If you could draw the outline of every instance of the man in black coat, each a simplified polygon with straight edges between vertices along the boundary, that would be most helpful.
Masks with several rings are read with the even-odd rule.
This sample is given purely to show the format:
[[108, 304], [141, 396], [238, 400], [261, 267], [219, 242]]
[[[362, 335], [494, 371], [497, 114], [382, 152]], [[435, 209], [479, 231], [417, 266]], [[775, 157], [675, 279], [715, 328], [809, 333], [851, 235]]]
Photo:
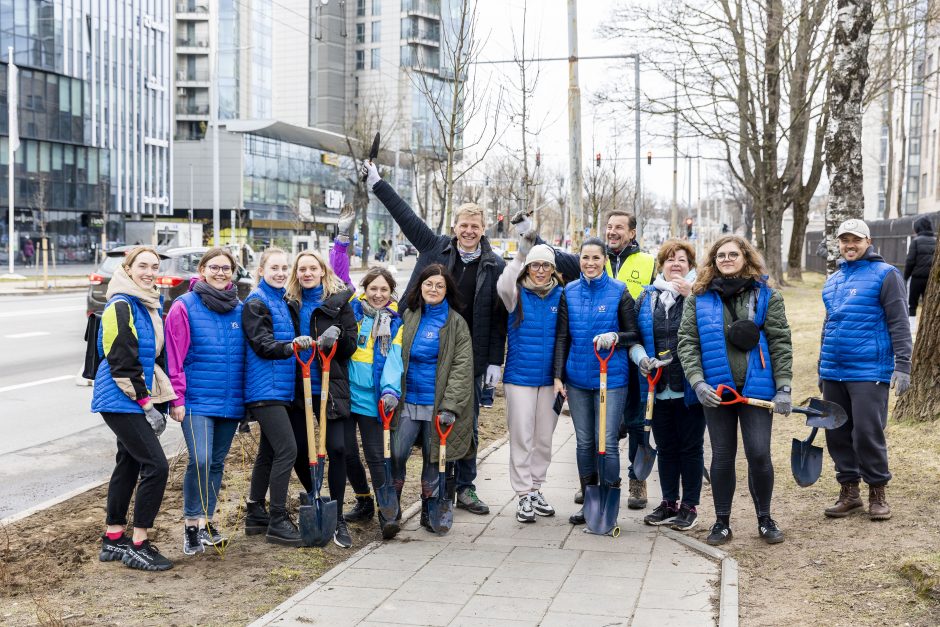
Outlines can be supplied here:
[[921, 216], [914, 221], [913, 226], [915, 236], [910, 243], [903, 276], [906, 282], [910, 278], [909, 291], [909, 316], [914, 318], [921, 296], [925, 293], [936, 248], [936, 240], [930, 219], [926, 216]]
[[[459, 300], [463, 306], [461, 314], [466, 321], [472, 337], [475, 391], [473, 436], [475, 447], [478, 443], [478, 422], [480, 399], [484, 386], [493, 387], [499, 383], [504, 359], [507, 328], [507, 313], [496, 292], [496, 283], [506, 264], [493, 250], [485, 234], [485, 216], [480, 206], [470, 203], [455, 208], [453, 229], [455, 236], [436, 235], [388, 183], [381, 179], [374, 164], [367, 161], [360, 166], [368, 187], [383, 204], [398, 224], [406, 238], [414, 245], [419, 254], [413, 273], [400, 300], [405, 300], [412, 289], [420, 289], [416, 281], [422, 269], [431, 263], [439, 263], [450, 271], [457, 286]], [[475, 514], [486, 515], [490, 509], [476, 494], [474, 482], [477, 474], [476, 457], [457, 461], [455, 465], [457, 506]]]

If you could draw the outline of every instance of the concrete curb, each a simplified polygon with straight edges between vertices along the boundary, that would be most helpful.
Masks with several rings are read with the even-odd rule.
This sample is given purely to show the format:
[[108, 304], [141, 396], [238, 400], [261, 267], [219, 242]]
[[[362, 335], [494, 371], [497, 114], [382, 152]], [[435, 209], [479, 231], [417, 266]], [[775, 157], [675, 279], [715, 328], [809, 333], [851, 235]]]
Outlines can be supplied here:
[[103, 479], [80, 486], [66, 493], [60, 495], [17, 513], [0, 520], [0, 527], [16, 522], [32, 515], [59, 504], [72, 498], [99, 487], [108, 483], [109, 479]]
[[669, 538], [694, 550], [720, 562], [721, 574], [719, 586], [719, 627], [738, 627], [739, 623], [738, 570], [738, 562], [725, 552], [675, 530], [659, 527], [660, 531]]

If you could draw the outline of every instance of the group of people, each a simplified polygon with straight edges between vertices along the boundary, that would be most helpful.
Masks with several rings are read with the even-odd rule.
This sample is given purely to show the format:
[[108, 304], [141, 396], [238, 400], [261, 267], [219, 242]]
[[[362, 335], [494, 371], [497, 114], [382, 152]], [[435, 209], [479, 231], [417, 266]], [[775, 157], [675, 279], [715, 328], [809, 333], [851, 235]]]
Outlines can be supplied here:
[[[399, 301], [396, 280], [385, 268], [372, 268], [354, 290], [346, 256], [351, 215], [344, 211], [329, 261], [313, 250], [291, 256], [275, 247], [261, 253], [255, 290], [240, 303], [231, 280], [236, 260], [220, 247], [205, 252], [190, 292], [175, 301], [164, 319], [156, 280], [160, 258], [144, 245], [131, 250], [110, 281], [98, 342], [100, 357], [92, 405], [117, 436], [118, 452], [109, 488], [100, 559], [146, 570], [168, 570], [173, 564], [147, 540], [167, 485], [168, 465], [158, 439], [167, 422], [162, 407], [181, 425], [190, 456], [183, 485], [183, 552], [189, 556], [228, 541], [214, 519], [225, 459], [239, 422], [247, 416], [259, 423], [261, 435], [246, 502], [245, 533], [290, 546], [302, 545], [301, 535], [288, 509], [288, 486], [292, 468], [307, 492], [312, 492], [300, 361], [333, 351], [327, 391], [315, 367], [310, 380], [313, 396], [327, 395], [326, 440], [328, 493], [340, 509], [332, 539], [341, 548], [353, 545], [346, 522], [372, 519], [376, 508], [357, 444], [356, 427], [373, 488], [392, 484], [400, 498], [412, 449], [422, 450], [420, 524], [430, 531], [429, 502], [443, 495], [473, 515], [490, 513], [475, 487], [479, 410], [484, 391], [503, 380], [510, 442], [510, 484], [517, 495], [516, 520], [525, 524], [556, 513], [542, 492], [551, 460], [552, 438], [565, 399], [575, 428], [580, 501], [588, 484], [621, 485], [620, 438], [629, 437], [630, 508], [647, 507], [646, 483], [637, 478], [632, 465], [643, 437], [643, 403], [653, 374], [661, 371], [654, 391], [653, 426], [663, 497], [644, 522], [686, 530], [696, 527], [704, 467], [704, 432], [708, 430], [712, 451], [710, 471], [716, 518], [706, 541], [716, 545], [730, 541], [738, 431], [742, 436], [759, 535], [769, 543], [783, 542], [783, 533], [770, 514], [774, 474], [770, 452], [772, 411], [745, 404], [723, 404], [722, 386], [773, 403], [775, 413], [791, 413], [792, 346], [782, 293], [770, 286], [762, 258], [745, 238], [721, 236], [697, 265], [694, 247], [681, 240], [666, 240], [654, 258], [638, 249], [635, 216], [614, 210], [607, 220], [605, 239], [588, 238], [574, 254], [545, 245], [524, 215], [517, 226], [519, 253], [507, 264], [489, 245], [483, 211], [473, 203], [455, 209], [452, 237], [435, 234], [367, 161], [362, 176], [421, 255]], [[845, 408], [850, 420], [826, 438], [842, 490], [826, 516], [842, 516], [861, 506], [859, 481], [869, 484], [869, 516], [875, 520], [890, 517], [884, 489], [890, 479], [884, 438], [889, 384], [902, 394], [909, 384], [911, 345], [904, 284], [899, 272], [874, 253], [865, 223], [851, 219], [839, 228], [843, 264], [822, 290], [827, 311], [819, 362], [820, 390]], [[381, 413], [392, 413], [391, 478], [384, 474]], [[454, 427], [447, 441], [445, 484], [439, 481], [437, 425]], [[601, 402], [599, 357], [608, 354], [606, 403]], [[400, 523], [378, 514], [383, 538], [394, 538]], [[342, 513], [347, 480], [357, 496], [354, 509]], [[127, 514], [135, 486], [133, 533], [126, 536]], [[598, 433], [600, 407], [606, 406], [606, 431]], [[568, 521], [584, 525], [584, 511], [575, 511]], [[608, 451], [598, 465], [599, 437]]]

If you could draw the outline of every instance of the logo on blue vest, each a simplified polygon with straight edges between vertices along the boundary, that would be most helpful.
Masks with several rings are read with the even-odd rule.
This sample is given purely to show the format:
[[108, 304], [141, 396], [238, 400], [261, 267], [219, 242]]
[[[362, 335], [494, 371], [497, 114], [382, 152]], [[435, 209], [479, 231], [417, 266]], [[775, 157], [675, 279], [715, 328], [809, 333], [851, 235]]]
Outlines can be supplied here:
[[857, 294], [857, 288], [851, 288], [850, 291], [850, 296], [856, 296]]
[[551, 306], [550, 309], [551, 313], [557, 313], [557, 306]]
[[434, 332], [435, 331], [427, 331], [425, 337], [428, 339], [434, 339], [436, 336]]
[[236, 329], [240, 328], [238, 322], [233, 321], [232, 323], [231, 321], [231, 329]]
[[606, 312], [606, 305], [599, 305], [598, 308], [598, 312], [601, 313]]

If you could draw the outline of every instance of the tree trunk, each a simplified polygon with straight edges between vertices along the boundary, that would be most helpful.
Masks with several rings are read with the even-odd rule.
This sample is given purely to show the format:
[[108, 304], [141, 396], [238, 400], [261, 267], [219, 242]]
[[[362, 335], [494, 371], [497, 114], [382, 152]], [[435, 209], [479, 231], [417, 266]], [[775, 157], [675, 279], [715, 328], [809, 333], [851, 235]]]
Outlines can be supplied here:
[[873, 25], [872, 12], [872, 0], [838, 0], [834, 37], [834, 52], [829, 93], [831, 116], [826, 133], [826, 166], [830, 181], [830, 188], [826, 213], [827, 269], [830, 274], [835, 270], [838, 253], [838, 246], [835, 234], [840, 223], [849, 218], [862, 218], [864, 213], [863, 180], [861, 140], [862, 120], [862, 96], [869, 73], [867, 56], [870, 37]]
[[793, 225], [788, 255], [788, 264], [787, 279], [795, 281], [802, 281], [802, 260], [804, 240], [808, 221], [809, 205], [809, 199], [804, 194], [800, 194], [795, 197], [792, 205], [793, 219]]
[[894, 412], [898, 419], [912, 421], [936, 421], [940, 416], [940, 386], [936, 385], [940, 378], [940, 293], [940, 255], [935, 255], [923, 303], [912, 360], [911, 386], [907, 393], [898, 399]]

